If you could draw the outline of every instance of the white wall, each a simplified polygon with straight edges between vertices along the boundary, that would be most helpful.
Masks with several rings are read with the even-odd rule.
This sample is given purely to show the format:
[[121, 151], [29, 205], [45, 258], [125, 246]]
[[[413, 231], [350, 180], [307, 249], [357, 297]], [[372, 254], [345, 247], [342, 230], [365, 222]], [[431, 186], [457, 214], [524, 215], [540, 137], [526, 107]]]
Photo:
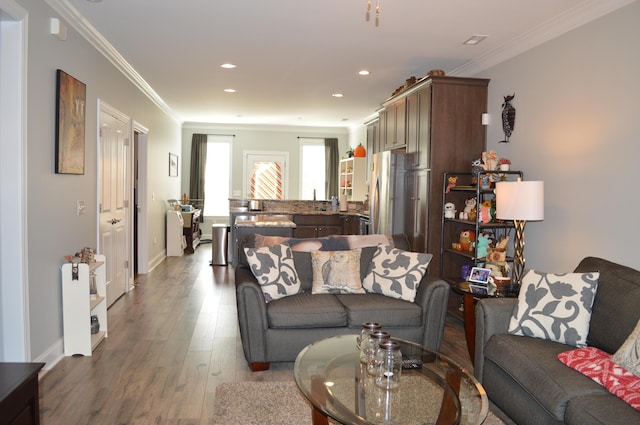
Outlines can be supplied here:
[[[60, 267], [64, 254], [72, 254], [85, 246], [97, 247], [96, 225], [97, 201], [97, 102], [99, 98], [149, 128], [148, 147], [149, 241], [140, 241], [150, 245], [149, 259], [163, 255], [164, 245], [166, 199], [180, 192], [180, 179], [168, 177], [168, 152], [180, 152], [180, 125], [158, 108], [92, 47], [69, 26], [68, 41], [60, 41], [49, 34], [49, 18], [60, 17], [41, 0], [17, 0], [28, 12], [28, 57], [27, 140], [28, 269], [31, 358], [38, 359], [53, 356], [61, 349], [62, 327], [62, 312]], [[60, 175], [54, 173], [55, 131], [55, 103], [56, 71], [58, 67], [86, 84], [87, 93], [85, 175]], [[86, 215], [76, 216], [76, 200], [86, 200]], [[151, 242], [154, 236], [159, 240], [155, 246]], [[150, 200], [153, 192], [156, 200]]]
[[[488, 131], [488, 147], [511, 159], [514, 168], [524, 170], [526, 180], [545, 180], [545, 221], [526, 224], [526, 253], [527, 267], [556, 272], [571, 271], [584, 256], [599, 256], [640, 270], [640, 259], [636, 244], [640, 237], [640, 227], [637, 222], [640, 200], [638, 196], [640, 145], [640, 83], [638, 77], [640, 66], [640, 50], [637, 44], [640, 39], [640, 1], [630, 5], [483, 72], [480, 76], [490, 78], [489, 93], [489, 109], [492, 119]], [[500, 119], [503, 96], [514, 93], [516, 97], [513, 103], [517, 110], [515, 129], [508, 145], [497, 142], [504, 139]]]

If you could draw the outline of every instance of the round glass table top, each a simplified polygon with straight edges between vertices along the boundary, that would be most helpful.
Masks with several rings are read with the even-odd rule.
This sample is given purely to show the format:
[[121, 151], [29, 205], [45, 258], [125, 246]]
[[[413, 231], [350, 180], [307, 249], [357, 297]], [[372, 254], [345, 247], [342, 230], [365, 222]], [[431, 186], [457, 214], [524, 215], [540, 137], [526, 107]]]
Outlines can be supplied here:
[[488, 412], [489, 403], [483, 387], [469, 372], [442, 354], [408, 341], [392, 338], [400, 343], [403, 362], [399, 388], [383, 389], [375, 385], [375, 378], [366, 372], [366, 365], [359, 360], [358, 335], [343, 335], [322, 340], [308, 346], [299, 353], [295, 362], [294, 373], [298, 387], [315, 408], [327, 416], [343, 424], [396, 424], [401, 425], [421, 424], [478, 424], [483, 422]]

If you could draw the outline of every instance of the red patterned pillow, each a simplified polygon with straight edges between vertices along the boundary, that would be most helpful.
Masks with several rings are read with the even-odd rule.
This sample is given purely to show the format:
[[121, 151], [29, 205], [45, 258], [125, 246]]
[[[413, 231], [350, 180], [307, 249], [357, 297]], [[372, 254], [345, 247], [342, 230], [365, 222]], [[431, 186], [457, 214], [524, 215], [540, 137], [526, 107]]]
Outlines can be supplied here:
[[607, 388], [608, 391], [622, 399], [636, 409], [640, 411], [640, 378], [612, 361], [612, 355], [605, 352], [594, 347], [587, 347], [564, 352], [559, 354], [558, 358], [561, 362], [583, 374], [603, 386]]

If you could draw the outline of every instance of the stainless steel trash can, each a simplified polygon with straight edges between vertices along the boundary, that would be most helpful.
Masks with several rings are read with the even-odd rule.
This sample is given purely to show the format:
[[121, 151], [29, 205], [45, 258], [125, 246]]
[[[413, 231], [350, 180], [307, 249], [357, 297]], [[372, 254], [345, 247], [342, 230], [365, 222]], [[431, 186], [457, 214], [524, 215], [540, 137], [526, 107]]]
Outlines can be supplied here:
[[225, 266], [227, 265], [228, 233], [229, 227], [225, 224], [212, 224], [212, 256], [211, 265], [218, 265]]

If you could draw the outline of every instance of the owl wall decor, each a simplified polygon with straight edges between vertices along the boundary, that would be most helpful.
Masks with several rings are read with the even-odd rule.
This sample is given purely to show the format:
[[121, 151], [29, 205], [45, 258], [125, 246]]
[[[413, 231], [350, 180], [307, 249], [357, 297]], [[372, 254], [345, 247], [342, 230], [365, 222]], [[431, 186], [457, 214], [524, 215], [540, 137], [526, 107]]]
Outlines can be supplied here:
[[515, 97], [515, 93], [512, 95], [504, 96], [504, 102], [502, 105], [502, 123], [503, 129], [505, 136], [505, 140], [499, 142], [502, 143], [509, 143], [515, 125], [516, 111], [511, 102]]

